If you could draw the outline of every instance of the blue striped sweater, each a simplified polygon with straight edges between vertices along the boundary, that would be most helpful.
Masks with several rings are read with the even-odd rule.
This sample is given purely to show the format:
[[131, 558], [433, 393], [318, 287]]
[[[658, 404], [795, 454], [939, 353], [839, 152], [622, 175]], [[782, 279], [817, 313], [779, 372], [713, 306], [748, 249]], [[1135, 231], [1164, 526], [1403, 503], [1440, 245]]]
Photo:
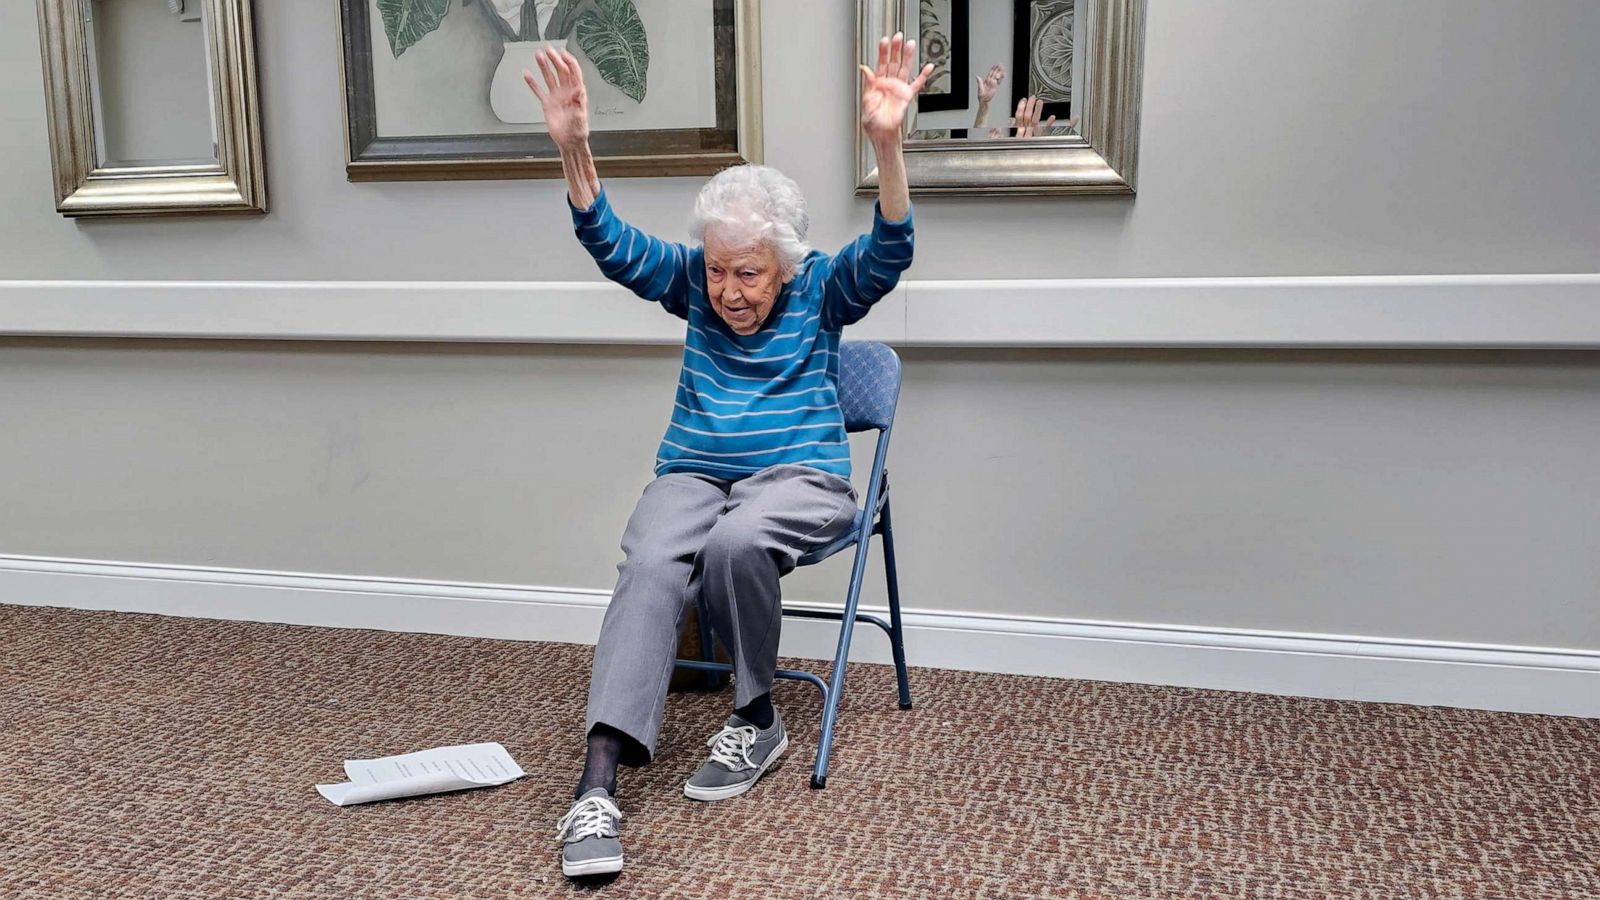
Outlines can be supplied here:
[[872, 233], [860, 236], [832, 257], [813, 249], [781, 291], [760, 331], [739, 337], [718, 317], [707, 296], [703, 248], [662, 241], [626, 224], [615, 215], [603, 190], [588, 210], [571, 209], [577, 235], [607, 277], [687, 322], [684, 352], [672, 417], [657, 454], [656, 475], [685, 472], [736, 480], [776, 464], [803, 464], [847, 478], [851, 475], [849, 448], [838, 398], [839, 344], [842, 328], [859, 320], [894, 287], [914, 255], [912, 217], [892, 223], [876, 208]]

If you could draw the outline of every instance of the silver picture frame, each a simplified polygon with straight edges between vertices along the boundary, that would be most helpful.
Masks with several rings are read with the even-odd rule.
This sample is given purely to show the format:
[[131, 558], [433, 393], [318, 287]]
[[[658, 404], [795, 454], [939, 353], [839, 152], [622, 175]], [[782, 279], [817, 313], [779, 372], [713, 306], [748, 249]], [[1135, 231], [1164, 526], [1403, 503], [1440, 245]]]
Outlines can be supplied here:
[[[915, 195], [1022, 195], [1051, 194], [1130, 195], [1136, 191], [1146, 0], [1076, 0], [1077, 16], [1083, 24], [1082, 83], [1075, 107], [1080, 110], [1078, 132], [1023, 140], [1003, 138], [914, 141], [905, 145], [905, 162], [910, 190]], [[858, 58], [867, 66], [875, 66], [880, 37], [908, 30], [904, 4], [898, 0], [858, 0]], [[856, 129], [856, 194], [869, 195], [877, 191], [878, 177], [869, 146]], [[916, 129], [914, 114], [907, 123], [908, 134]]]
[[215, 128], [216, 160], [204, 162], [100, 165], [89, 43], [85, 28], [90, 0], [37, 0], [39, 27], [57, 210], [68, 217], [265, 213], [267, 209], [266, 175], [260, 115], [251, 0], [189, 0], [203, 7], [209, 23], [207, 49], [211, 71], [210, 97]]

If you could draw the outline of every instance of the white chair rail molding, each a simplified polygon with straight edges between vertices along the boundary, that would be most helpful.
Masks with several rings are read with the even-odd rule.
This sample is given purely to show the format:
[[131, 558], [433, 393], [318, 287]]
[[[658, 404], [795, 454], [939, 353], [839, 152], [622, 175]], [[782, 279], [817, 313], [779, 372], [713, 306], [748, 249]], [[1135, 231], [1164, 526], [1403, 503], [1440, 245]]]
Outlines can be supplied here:
[[[1600, 347], [1600, 274], [1458, 275], [1055, 279], [903, 281], [850, 335], [902, 346], [956, 347], [1561, 348]], [[0, 280], [0, 335], [327, 340], [534, 342], [620, 344], [670, 344], [681, 339], [681, 329], [616, 285], [597, 282], [271, 282]]]

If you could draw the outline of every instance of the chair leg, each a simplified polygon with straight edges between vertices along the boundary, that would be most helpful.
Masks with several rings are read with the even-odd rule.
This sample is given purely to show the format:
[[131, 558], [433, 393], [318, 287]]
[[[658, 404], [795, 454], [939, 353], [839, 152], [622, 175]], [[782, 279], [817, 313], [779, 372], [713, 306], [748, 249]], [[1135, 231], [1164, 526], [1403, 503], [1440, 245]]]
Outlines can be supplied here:
[[819, 744], [810, 784], [813, 789], [823, 789], [826, 785], [832, 743], [838, 715], [838, 709], [844, 686], [845, 672], [854, 620], [848, 617], [841, 621], [840, 639], [828, 687], [824, 691]]
[[883, 527], [882, 536], [891, 623], [891, 648], [896, 669], [899, 697], [899, 707], [903, 710], [912, 709], [912, 703], [905, 654], [902, 617], [901, 613], [889, 501], [885, 501], [881, 517]]
[[[845, 656], [841, 656], [835, 663], [829, 687], [824, 691], [820, 736], [817, 755], [809, 785], [814, 789], [823, 789], [826, 785], [831, 749], [838, 712], [838, 707], [842, 692], [844, 673], [844, 662], [847, 657], [847, 650]], [[852, 625], [847, 619], [840, 627], [846, 632]]]
[[840, 695], [836, 687], [831, 686], [823, 691], [823, 705], [822, 730], [816, 759], [810, 779], [810, 787], [818, 790], [825, 788], [834, 727], [837, 717], [837, 702]]
[[840, 634], [831, 676], [824, 697], [821, 731], [816, 760], [810, 782], [812, 789], [825, 789], [832, 742], [845, 680], [846, 669], [860, 591], [864, 580], [865, 567], [870, 540], [870, 535], [858, 542], [856, 556], [840, 629]]

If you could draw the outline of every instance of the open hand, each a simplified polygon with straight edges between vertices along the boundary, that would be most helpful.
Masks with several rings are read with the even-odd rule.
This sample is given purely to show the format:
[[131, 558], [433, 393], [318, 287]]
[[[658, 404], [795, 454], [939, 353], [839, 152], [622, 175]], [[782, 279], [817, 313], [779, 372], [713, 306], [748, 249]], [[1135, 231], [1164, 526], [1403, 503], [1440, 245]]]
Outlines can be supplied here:
[[1003, 66], [995, 64], [986, 75], [976, 77], [977, 87], [977, 94], [980, 104], [987, 104], [992, 100], [1005, 76], [1005, 71]]
[[537, 64], [543, 77], [543, 86], [529, 70], [523, 70], [524, 80], [542, 105], [549, 134], [558, 147], [569, 148], [586, 144], [589, 134], [587, 99], [581, 71], [576, 56], [565, 50], [552, 50], [547, 48], [540, 50], [536, 56]]
[[1036, 96], [1028, 96], [1019, 101], [1015, 115], [1016, 137], [1031, 137], [1051, 134], [1056, 121], [1056, 116], [1052, 115], [1045, 121], [1040, 121], [1045, 103]]
[[915, 40], [905, 40], [902, 33], [880, 39], [877, 71], [862, 65], [862, 126], [868, 137], [876, 143], [893, 141], [897, 146], [902, 137], [906, 111], [912, 100], [924, 87], [934, 68], [932, 64], [925, 65], [913, 80], [911, 74], [915, 59]]

